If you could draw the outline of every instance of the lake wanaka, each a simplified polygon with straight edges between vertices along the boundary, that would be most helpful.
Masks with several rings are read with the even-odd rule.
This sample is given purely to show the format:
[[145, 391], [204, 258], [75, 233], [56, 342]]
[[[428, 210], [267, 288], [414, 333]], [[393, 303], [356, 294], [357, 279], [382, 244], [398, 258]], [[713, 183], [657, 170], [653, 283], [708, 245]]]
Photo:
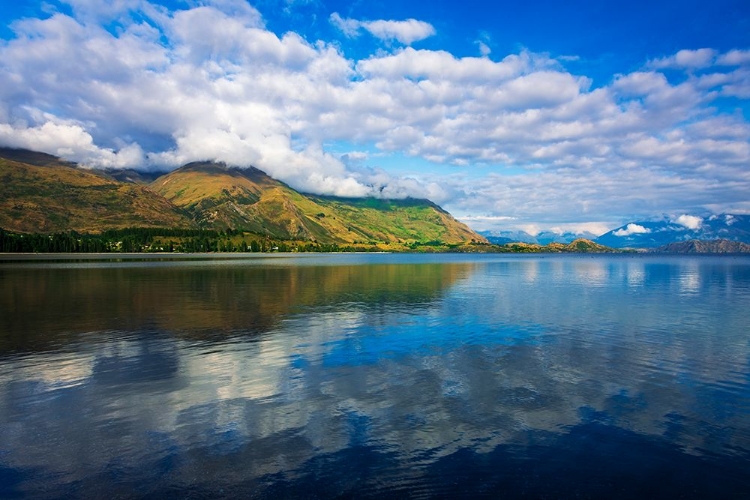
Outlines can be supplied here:
[[0, 498], [391, 498], [750, 498], [750, 257], [699, 257], [636, 255], [273, 255], [221, 257], [64, 259], [6, 256], [0, 262]]

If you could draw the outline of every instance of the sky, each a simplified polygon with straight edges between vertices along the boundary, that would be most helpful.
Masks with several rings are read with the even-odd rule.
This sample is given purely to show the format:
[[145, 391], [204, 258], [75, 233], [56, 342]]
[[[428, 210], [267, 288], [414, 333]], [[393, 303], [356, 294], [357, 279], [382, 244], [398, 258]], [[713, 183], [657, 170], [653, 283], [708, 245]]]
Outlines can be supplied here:
[[665, 218], [675, 220], [721, 213], [750, 213], [750, 2], [743, 0], [629, 2], [572, 1], [454, 2], [283, 0], [111, 0], [17, 0], [0, 6], [0, 145], [45, 151], [93, 168], [173, 169], [191, 161], [211, 160], [256, 167], [301, 191], [342, 196], [414, 197], [431, 199], [476, 230], [568, 231], [602, 233], [632, 221]]

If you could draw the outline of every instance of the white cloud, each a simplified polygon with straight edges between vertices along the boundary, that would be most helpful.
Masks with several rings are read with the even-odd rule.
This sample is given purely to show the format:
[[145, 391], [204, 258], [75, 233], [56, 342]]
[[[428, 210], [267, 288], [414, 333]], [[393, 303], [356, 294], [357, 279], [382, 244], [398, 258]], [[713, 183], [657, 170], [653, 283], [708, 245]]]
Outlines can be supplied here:
[[579, 223], [564, 224], [560, 226], [560, 229], [565, 232], [569, 232], [580, 235], [588, 233], [599, 236], [609, 231], [611, 227], [609, 223], [603, 222], [585, 222]]
[[358, 36], [360, 29], [364, 29], [377, 38], [384, 41], [397, 41], [404, 45], [408, 45], [435, 35], [436, 31], [432, 25], [428, 23], [414, 19], [410, 19], [402, 21], [388, 20], [365, 21], [343, 18], [335, 11], [330, 17], [330, 22], [347, 36], [352, 37]]
[[750, 64], [750, 50], [738, 50], [734, 49], [720, 56], [717, 60], [717, 64], [724, 65], [733, 66], [746, 65]]
[[348, 19], [342, 18], [336, 11], [329, 16], [329, 21], [348, 37], [354, 37], [358, 36], [361, 26], [361, 22], [357, 20], [353, 19]]
[[651, 232], [651, 230], [643, 226], [633, 223], [629, 223], [625, 228], [614, 231], [613, 235], [620, 237], [629, 236], [635, 234], [647, 234]]
[[92, 137], [79, 124], [59, 123], [51, 120], [34, 127], [13, 126], [0, 123], [0, 144], [10, 147], [27, 149], [46, 152], [92, 167], [107, 168], [142, 168], [145, 161], [144, 152], [137, 143], [125, 144], [117, 151], [112, 149], [96, 147]]
[[[197, 7], [171, 12], [142, 0], [112, 5], [112, 10], [81, 0], [75, 12], [97, 12], [19, 21], [12, 25], [17, 37], [0, 44], [0, 143], [40, 149], [91, 165], [150, 168], [175, 167], [192, 160], [219, 160], [240, 165], [253, 165], [300, 189], [331, 194], [428, 197], [459, 214], [513, 218], [483, 221], [499, 225], [623, 224], [620, 214], [697, 213], [702, 209], [750, 211], [750, 125], [742, 114], [720, 114], [714, 106], [718, 97], [750, 98], [750, 72], [745, 48], [721, 54], [710, 50], [681, 52], [595, 89], [587, 76], [570, 73], [550, 56], [524, 50], [501, 58], [459, 57], [446, 51], [387, 47], [361, 60], [348, 59], [337, 44], [306, 40], [294, 32], [279, 36], [266, 29], [259, 13], [242, 0], [203, 2]], [[377, 29], [405, 39], [430, 31], [421, 24], [386, 24]], [[367, 29], [366, 22], [331, 15], [331, 22], [352, 37]], [[703, 70], [674, 84], [658, 69], [678, 66]], [[95, 22], [96, 16], [115, 16], [121, 28], [114, 34]], [[388, 154], [404, 161], [384, 172], [379, 161]], [[429, 170], [429, 162], [444, 164]]]
[[392, 21], [380, 20], [362, 23], [363, 28], [379, 39], [386, 41], [391, 40], [396, 40], [403, 44], [407, 45], [427, 38], [435, 34], [435, 29], [431, 24], [413, 19], [409, 19], [404, 21]]
[[672, 221], [689, 229], [695, 230], [700, 228], [704, 220], [700, 217], [683, 214], [674, 219], [675, 220]]
[[480, 40], [478, 40], [475, 42], [478, 46], [480, 54], [482, 57], [486, 57], [490, 55], [491, 53], [491, 48], [484, 42]]
[[650, 66], [660, 69], [665, 68], [690, 69], [696, 69], [705, 68], [712, 65], [715, 61], [717, 54], [715, 50], [708, 48], [702, 48], [695, 50], [681, 50], [672, 56], [651, 61]]

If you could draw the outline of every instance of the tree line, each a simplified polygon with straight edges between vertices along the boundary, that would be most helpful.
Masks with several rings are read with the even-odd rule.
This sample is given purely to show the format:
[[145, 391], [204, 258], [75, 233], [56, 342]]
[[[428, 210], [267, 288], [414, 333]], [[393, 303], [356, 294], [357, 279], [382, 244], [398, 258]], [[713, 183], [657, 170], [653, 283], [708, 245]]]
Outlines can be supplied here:
[[78, 233], [74, 231], [51, 234], [27, 234], [11, 232], [0, 228], [0, 252], [5, 253], [136, 253], [159, 252], [194, 253], [215, 252], [330, 252], [378, 251], [378, 247], [342, 246], [334, 243], [298, 242], [272, 239], [266, 236], [229, 229], [224, 231], [192, 229], [133, 228], [110, 230], [97, 234]]

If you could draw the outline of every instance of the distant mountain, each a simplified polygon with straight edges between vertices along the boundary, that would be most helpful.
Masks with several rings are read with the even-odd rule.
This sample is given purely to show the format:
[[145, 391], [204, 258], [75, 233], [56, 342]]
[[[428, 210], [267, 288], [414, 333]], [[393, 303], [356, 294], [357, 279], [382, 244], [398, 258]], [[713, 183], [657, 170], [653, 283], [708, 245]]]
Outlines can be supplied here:
[[706, 241], [698, 240], [693, 240], [671, 243], [651, 250], [652, 252], [665, 253], [709, 253], [713, 254], [742, 253], [750, 253], [750, 244], [723, 239]]
[[235, 229], [284, 240], [297, 240], [330, 243], [458, 244], [474, 242], [487, 243], [484, 238], [453, 218], [450, 214], [428, 200], [347, 199], [302, 194], [255, 168], [236, 168], [209, 162], [193, 163], [161, 176], [146, 185], [148, 177], [136, 172], [98, 172], [81, 168], [44, 153], [0, 148], [0, 228], [21, 233], [92, 232], [129, 227]]
[[545, 245], [553, 243], [569, 244], [579, 239], [594, 240], [597, 236], [589, 232], [579, 233], [566, 232], [564, 233], [558, 233], [550, 231], [542, 231], [536, 235], [536, 239], [539, 244]]
[[499, 245], [517, 242], [534, 244], [538, 243], [535, 237], [523, 231], [505, 231], [485, 230], [478, 233], [486, 238], [490, 243]]
[[596, 235], [587, 232], [581, 233], [573, 233], [571, 232], [559, 233], [551, 231], [542, 231], [535, 236], [523, 231], [481, 231], [480, 234], [493, 244], [503, 245], [503, 244], [519, 242], [532, 244], [547, 245], [551, 243], [555, 243], [568, 244], [578, 239], [582, 238], [592, 240], [596, 239]]
[[183, 228], [192, 227], [193, 223], [168, 201], [144, 186], [124, 183], [108, 179], [47, 154], [21, 150], [0, 149], [0, 227], [13, 231], [31, 233], [52, 233], [73, 230], [81, 232], [96, 232], [106, 229], [132, 227], [160, 227]]
[[501, 251], [516, 253], [612, 253], [621, 251], [598, 244], [590, 240], [583, 238], [579, 238], [567, 244], [561, 243], [549, 243], [545, 245], [541, 245], [537, 243], [513, 242], [502, 245]]
[[46, 153], [21, 149], [10, 148], [4, 147], [0, 147], [0, 158], [11, 161], [35, 166], [56, 167], [63, 166], [72, 167], [76, 167], [75, 163], [65, 161], [55, 156]]
[[[563, 246], [564, 251], [569, 252], [594, 253], [608, 253], [613, 251], [613, 249], [597, 243], [585, 238], [579, 238]], [[549, 245], [555, 245], [554, 243]]]
[[656, 248], [673, 243], [694, 240], [708, 241], [720, 239], [750, 243], [750, 215], [728, 214], [721, 214], [708, 217], [682, 216], [674, 220], [644, 221], [632, 222], [615, 229], [595, 239], [596, 242], [614, 248]]
[[519, 242], [517, 243], [525, 242], [517, 239], [506, 237], [494, 236], [490, 235], [486, 235], [487, 231], [480, 231], [479, 233], [483, 235], [491, 244], [498, 245], [504, 245], [510, 243]]
[[428, 242], [433, 241], [450, 244], [486, 240], [430, 201], [410, 199], [401, 200], [361, 199], [349, 199], [302, 194], [255, 168], [237, 168], [210, 162], [200, 162], [189, 164], [157, 179], [149, 187], [182, 209], [201, 227], [241, 229], [280, 238], [310, 240], [325, 243], [383, 242], [387, 243]]
[[131, 169], [105, 169], [101, 170], [92, 170], [93, 173], [99, 174], [107, 178], [123, 182], [141, 184], [149, 184], [168, 172], [162, 171], [142, 171]]

